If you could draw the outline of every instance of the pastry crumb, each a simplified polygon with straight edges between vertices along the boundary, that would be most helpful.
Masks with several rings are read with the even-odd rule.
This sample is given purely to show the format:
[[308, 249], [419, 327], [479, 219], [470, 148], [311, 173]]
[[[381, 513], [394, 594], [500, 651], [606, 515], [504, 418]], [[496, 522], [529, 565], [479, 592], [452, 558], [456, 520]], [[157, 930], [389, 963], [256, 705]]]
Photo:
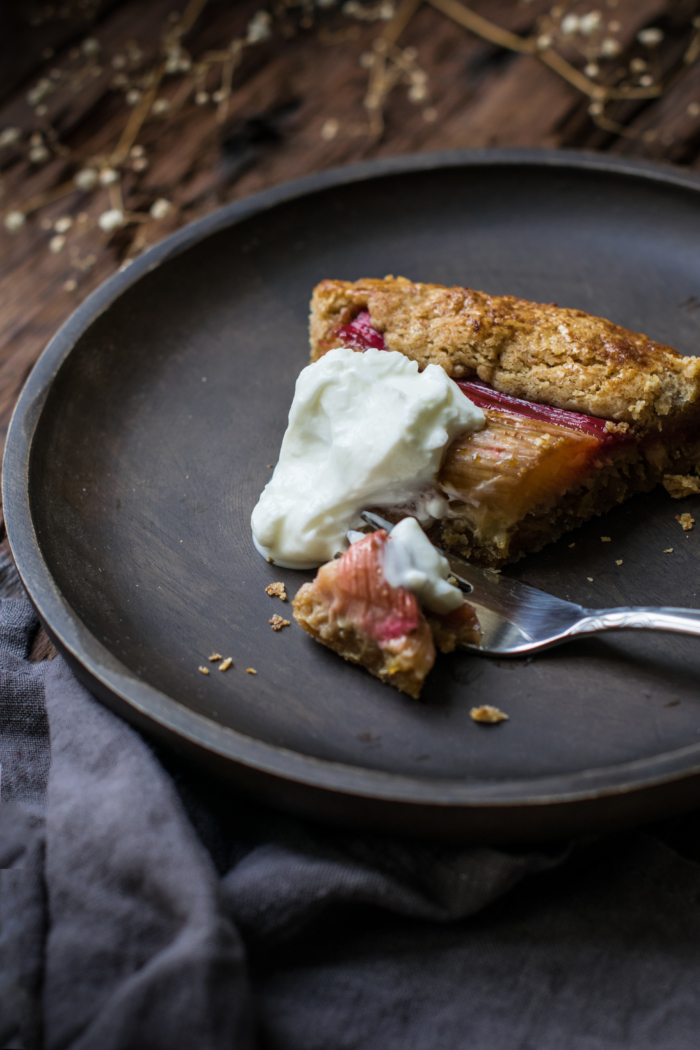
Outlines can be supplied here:
[[669, 474], [664, 475], [663, 484], [667, 492], [674, 498], [679, 499], [689, 495], [700, 493], [700, 478], [692, 475], [674, 475]]
[[221, 654], [217, 653], [212, 653], [208, 658], [210, 662], [216, 662], [222, 659], [222, 658]]
[[687, 512], [682, 514], [676, 515], [676, 519], [680, 524], [683, 530], [687, 532], [692, 530], [696, 520]]
[[247, 674], [256, 675], [257, 671], [253, 668], [247, 668], [246, 671]]
[[509, 719], [509, 716], [496, 707], [491, 705], [483, 705], [479, 707], [475, 707], [470, 710], [470, 717], [476, 722], [486, 724], [496, 724]]
[[205, 675], [209, 675], [209, 673], [210, 673], [208, 668], [204, 666], [199, 666], [198, 670], [201, 674]]
[[233, 661], [231, 657], [228, 657], [222, 661], [218, 669], [223, 672], [227, 671], [232, 665]]
[[278, 631], [285, 627], [290, 625], [290, 621], [283, 618], [277, 614], [274, 614], [272, 618], [268, 622], [272, 627], [273, 631]]
[[607, 536], [600, 536], [601, 542], [607, 543], [611, 542], [611, 537]]
[[587, 577], [588, 582], [593, 582], [594, 578], [592, 577]]
[[606, 421], [604, 429], [606, 433], [616, 433], [625, 434], [629, 429], [629, 423], [627, 422], [614, 423], [613, 421]]
[[569, 547], [569, 549], [574, 548], [576, 544], [574, 543], [572, 543], [568, 545]]
[[621, 566], [623, 564], [623, 560], [621, 559], [617, 559], [615, 563], [617, 566]]
[[272, 557], [268, 556], [266, 558], [267, 563], [272, 564], [274, 564]]
[[280, 582], [273, 582], [264, 589], [269, 596], [274, 596], [278, 597], [283, 601], [288, 600], [284, 583]]
[[673, 547], [669, 547], [671, 548], [664, 549], [663, 553], [672, 553], [674, 552], [674, 548]]

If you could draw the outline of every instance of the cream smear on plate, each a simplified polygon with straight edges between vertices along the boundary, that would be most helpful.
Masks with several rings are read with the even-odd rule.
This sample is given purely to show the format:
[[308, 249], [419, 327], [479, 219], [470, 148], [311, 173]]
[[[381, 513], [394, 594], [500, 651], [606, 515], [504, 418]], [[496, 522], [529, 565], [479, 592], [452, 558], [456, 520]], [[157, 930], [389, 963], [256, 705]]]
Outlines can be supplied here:
[[360, 524], [360, 510], [370, 507], [405, 505], [433, 487], [446, 449], [457, 436], [481, 430], [485, 423], [484, 413], [472, 403], [439, 365], [429, 365], [419, 374], [417, 363], [396, 352], [369, 349], [362, 353], [338, 347], [302, 370], [298, 378], [278, 463], [253, 512], [251, 520], [254, 544], [260, 553], [282, 567], [309, 569], [327, 562], [347, 546], [346, 533]]

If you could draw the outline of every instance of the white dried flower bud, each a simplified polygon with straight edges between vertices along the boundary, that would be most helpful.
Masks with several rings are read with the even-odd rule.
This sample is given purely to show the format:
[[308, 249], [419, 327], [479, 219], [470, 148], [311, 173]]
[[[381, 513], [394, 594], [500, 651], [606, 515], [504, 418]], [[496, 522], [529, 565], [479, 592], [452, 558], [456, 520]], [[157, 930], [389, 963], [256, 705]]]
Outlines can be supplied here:
[[157, 98], [152, 105], [152, 113], [155, 115], [159, 115], [168, 111], [170, 107], [170, 101], [165, 98]]
[[651, 27], [640, 31], [637, 35], [637, 38], [640, 43], [649, 47], [654, 47], [660, 44], [664, 37], [664, 35], [661, 29], [655, 27]]
[[270, 29], [271, 15], [266, 11], [262, 10], [257, 12], [248, 24], [247, 28], [246, 41], [249, 44], [259, 43], [267, 39], [271, 36], [271, 27]]
[[5, 228], [10, 232], [15, 232], [21, 228], [25, 224], [26, 216], [20, 210], [12, 210], [5, 216], [4, 221]]
[[199, 91], [195, 94], [195, 98], [194, 100], [197, 105], [205, 105], [209, 100], [209, 96], [208, 92], [204, 91]]
[[541, 34], [537, 39], [537, 46], [539, 50], [544, 50], [552, 46], [553, 39], [551, 34]]
[[131, 147], [128, 154], [132, 157], [142, 157], [145, 153], [145, 146], [138, 144]]
[[51, 156], [50, 152], [46, 146], [42, 144], [34, 146], [29, 150], [28, 156], [31, 162], [37, 164], [45, 163]]
[[110, 233], [122, 226], [124, 222], [124, 217], [123, 212], [119, 209], [111, 209], [102, 213], [98, 219], [98, 224], [104, 232]]
[[99, 181], [101, 185], [106, 186], [110, 185], [119, 180], [119, 173], [114, 168], [103, 168], [99, 174]]
[[101, 45], [97, 39], [93, 37], [89, 37], [84, 39], [81, 45], [81, 49], [85, 55], [94, 55], [98, 53]]
[[696, 102], [691, 102], [687, 108], [687, 114], [692, 117], [697, 117], [700, 113], [700, 103]]
[[151, 217], [158, 220], [163, 219], [168, 215], [171, 209], [171, 205], [170, 201], [164, 198], [160, 198], [154, 202], [149, 211]]
[[601, 23], [602, 19], [600, 11], [595, 10], [579, 17], [579, 31], [585, 35], [590, 35], [598, 29]]
[[605, 57], [614, 57], [618, 55], [622, 49], [622, 46], [618, 40], [614, 38], [606, 38], [601, 42], [600, 49], [600, 54]]
[[140, 100], [142, 96], [142, 92], [137, 89], [130, 89], [125, 96], [125, 100], [128, 106], [135, 106]]
[[53, 227], [56, 233], [62, 234], [68, 231], [73, 224], [72, 218], [65, 214], [57, 219]]
[[27, 94], [27, 101], [31, 106], [35, 106], [39, 103], [49, 94], [54, 90], [54, 84], [47, 78], [42, 78], [37, 83]]
[[563, 19], [560, 25], [560, 29], [563, 34], [568, 36], [579, 32], [580, 28], [580, 20], [578, 15], [574, 14], [567, 14]]
[[132, 165], [133, 170], [137, 172], [143, 171], [147, 169], [149, 165], [149, 160], [145, 157], [142, 156], [134, 158]]
[[49, 240], [49, 249], [52, 253], [56, 254], [61, 251], [65, 244], [66, 239], [64, 235], [58, 234]]
[[113, 68], [118, 69], [123, 69], [126, 65], [126, 56], [122, 54], [117, 54], [113, 56], [111, 61]]
[[335, 138], [339, 129], [339, 123], [337, 119], [332, 118], [325, 121], [320, 132], [322, 139], [329, 141]]
[[0, 134], [0, 147], [3, 147], [12, 144], [21, 138], [21, 132], [19, 128], [13, 127], [6, 127]]
[[414, 83], [409, 90], [408, 97], [411, 102], [417, 103], [425, 100], [428, 95], [428, 91], [426, 85], [421, 83]]
[[584, 68], [584, 72], [586, 76], [591, 77], [595, 77], [599, 74], [600, 70], [599, 66], [595, 63], [588, 63]]
[[648, 63], [642, 58], [636, 57], [631, 60], [630, 65], [630, 71], [635, 74], [643, 73], [648, 67]]
[[93, 168], [84, 168], [77, 172], [74, 177], [74, 183], [81, 189], [86, 191], [94, 188], [98, 181], [98, 174]]

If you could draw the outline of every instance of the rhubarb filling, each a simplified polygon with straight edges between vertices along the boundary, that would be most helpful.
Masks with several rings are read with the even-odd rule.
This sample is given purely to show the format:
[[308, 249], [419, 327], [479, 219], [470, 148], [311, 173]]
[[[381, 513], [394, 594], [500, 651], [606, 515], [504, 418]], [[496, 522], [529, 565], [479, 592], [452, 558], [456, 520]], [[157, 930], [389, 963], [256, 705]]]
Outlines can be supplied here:
[[[477, 378], [456, 381], [469, 399], [484, 411], [488, 423], [483, 430], [455, 440], [447, 451], [438, 478], [439, 494], [448, 501], [439, 521], [423, 522], [435, 543], [452, 548], [480, 563], [497, 566], [539, 548], [594, 514], [604, 512], [636, 492], [648, 490], [661, 481], [665, 470], [673, 469], [680, 473], [693, 468], [698, 454], [697, 440], [683, 435], [647, 435], [640, 441], [627, 424], [533, 402], [499, 392]], [[388, 349], [381, 333], [373, 328], [368, 310], [361, 310], [354, 319], [333, 329], [328, 346], [343, 344], [361, 352], [370, 347]]]
[[352, 544], [341, 557], [321, 566], [314, 581], [302, 586], [294, 600], [294, 617], [309, 634], [350, 661], [360, 663], [378, 677], [411, 696], [418, 697], [425, 678], [434, 664], [436, 653], [435, 642], [442, 651], [451, 651], [459, 643], [477, 641], [480, 632], [474, 610], [467, 604], [444, 616], [431, 615], [426, 619], [415, 596], [405, 588], [390, 586], [384, 573], [385, 548], [388, 539], [386, 531], [379, 530]]

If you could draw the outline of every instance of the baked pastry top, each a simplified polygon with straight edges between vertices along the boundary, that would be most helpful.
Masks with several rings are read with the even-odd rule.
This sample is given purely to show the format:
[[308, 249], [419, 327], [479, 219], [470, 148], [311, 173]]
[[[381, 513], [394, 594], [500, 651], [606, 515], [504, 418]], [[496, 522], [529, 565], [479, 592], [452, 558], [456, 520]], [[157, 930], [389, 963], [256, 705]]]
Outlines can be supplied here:
[[369, 310], [372, 327], [382, 334], [387, 347], [417, 361], [421, 369], [431, 363], [439, 364], [456, 380], [475, 375], [498, 391], [529, 400], [633, 425], [636, 432], [674, 428], [697, 416], [700, 393], [700, 358], [683, 356], [671, 348], [582, 311], [526, 301], [510, 296], [493, 296], [472, 289], [410, 282], [407, 278], [389, 276], [384, 279], [363, 279], [355, 282], [324, 280], [314, 290], [311, 306], [310, 333], [313, 361], [342, 342], [335, 331], [353, 320], [359, 311]]

